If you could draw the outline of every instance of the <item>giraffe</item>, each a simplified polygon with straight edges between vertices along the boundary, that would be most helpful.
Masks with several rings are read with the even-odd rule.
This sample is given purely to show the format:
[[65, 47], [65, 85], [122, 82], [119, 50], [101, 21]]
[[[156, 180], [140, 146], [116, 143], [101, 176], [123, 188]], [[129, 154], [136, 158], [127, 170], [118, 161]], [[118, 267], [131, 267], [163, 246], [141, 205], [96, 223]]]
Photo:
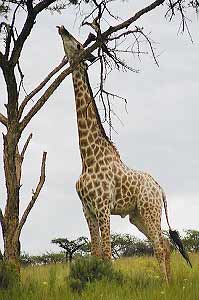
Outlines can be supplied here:
[[[80, 152], [82, 161], [82, 172], [79, 179], [76, 184], [76, 189], [82, 204], [84, 214], [89, 228], [91, 239], [91, 254], [106, 259], [111, 259], [110, 224], [110, 215], [119, 215], [123, 218], [128, 215], [130, 223], [136, 226], [148, 239], [152, 241], [154, 252], [159, 263], [161, 271], [167, 283], [170, 281], [170, 243], [163, 235], [161, 229], [161, 217], [163, 204], [171, 238], [174, 241], [181, 253], [190, 265], [190, 261], [184, 249], [177, 232], [171, 229], [168, 218], [167, 205], [165, 193], [159, 184], [148, 173], [127, 168], [121, 160], [120, 156], [115, 146], [107, 136], [101, 122], [97, 108], [89, 82], [86, 63], [82, 60], [75, 68], [72, 75], [75, 97]], [[62, 26], [57, 26], [62, 39], [65, 53], [71, 65], [74, 61], [83, 50], [83, 46]], [[90, 54], [89, 60], [93, 61], [93, 56]]]

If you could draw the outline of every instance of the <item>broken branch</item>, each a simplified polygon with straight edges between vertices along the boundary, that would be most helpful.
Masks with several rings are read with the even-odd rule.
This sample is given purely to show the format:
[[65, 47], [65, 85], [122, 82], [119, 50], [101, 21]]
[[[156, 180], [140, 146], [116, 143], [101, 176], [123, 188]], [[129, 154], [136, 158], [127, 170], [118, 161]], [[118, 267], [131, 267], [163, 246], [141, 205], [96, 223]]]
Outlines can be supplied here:
[[42, 162], [41, 167], [41, 171], [40, 178], [35, 191], [32, 196], [32, 198], [24, 212], [20, 221], [17, 229], [17, 233], [20, 235], [21, 230], [24, 224], [25, 223], [28, 216], [38, 197], [45, 181], [45, 172], [46, 160], [47, 152], [43, 152]]
[[28, 138], [27, 137], [26, 143], [25, 143], [20, 156], [21, 156], [21, 159], [23, 163], [24, 156], [30, 141], [32, 138], [33, 134], [31, 133]]
[[7, 119], [4, 115], [0, 113], [0, 121], [3, 125], [7, 126]]

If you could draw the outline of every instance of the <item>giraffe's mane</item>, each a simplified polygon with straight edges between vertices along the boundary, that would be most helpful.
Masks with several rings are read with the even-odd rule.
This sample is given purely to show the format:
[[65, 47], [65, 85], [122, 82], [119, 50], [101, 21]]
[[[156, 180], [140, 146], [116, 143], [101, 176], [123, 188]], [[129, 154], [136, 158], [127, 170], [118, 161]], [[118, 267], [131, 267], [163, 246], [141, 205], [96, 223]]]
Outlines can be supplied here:
[[101, 121], [101, 120], [96, 103], [93, 95], [92, 88], [91, 88], [87, 72], [88, 71], [84, 69], [85, 71], [85, 77], [86, 81], [89, 91], [91, 98], [91, 99], [95, 112], [98, 125], [101, 131], [102, 136], [105, 138], [112, 147], [114, 151], [120, 159], [120, 155], [116, 147], [113, 143], [109, 138], [106, 133]]

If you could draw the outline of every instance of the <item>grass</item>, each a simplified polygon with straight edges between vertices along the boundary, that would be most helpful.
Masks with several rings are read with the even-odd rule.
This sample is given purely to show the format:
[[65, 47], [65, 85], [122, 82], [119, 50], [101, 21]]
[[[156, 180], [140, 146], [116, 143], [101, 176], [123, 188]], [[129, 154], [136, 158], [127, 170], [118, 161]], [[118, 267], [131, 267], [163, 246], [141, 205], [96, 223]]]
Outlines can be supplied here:
[[62, 264], [42, 266], [26, 267], [21, 270], [21, 285], [9, 290], [0, 290], [0, 300], [199, 300], [199, 254], [192, 254], [191, 258], [193, 265], [193, 269], [189, 268], [183, 260], [177, 253], [172, 254], [172, 272], [173, 276], [172, 281], [169, 287], [162, 281], [156, 261], [153, 257], [142, 257], [121, 259], [113, 262], [115, 270], [120, 270], [129, 278], [124, 285], [105, 281], [100, 281], [90, 284], [86, 290], [80, 295], [74, 293], [69, 289], [68, 280], [69, 268], [67, 264]]

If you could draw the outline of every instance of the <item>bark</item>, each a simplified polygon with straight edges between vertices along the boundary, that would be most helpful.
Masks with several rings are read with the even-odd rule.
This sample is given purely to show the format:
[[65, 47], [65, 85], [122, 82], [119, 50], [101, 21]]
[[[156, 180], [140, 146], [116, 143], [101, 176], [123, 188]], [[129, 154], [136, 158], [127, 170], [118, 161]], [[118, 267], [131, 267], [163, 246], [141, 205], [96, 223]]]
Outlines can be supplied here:
[[73, 258], [73, 253], [69, 253], [69, 257], [68, 255], [69, 259], [69, 263], [71, 263]]
[[12, 218], [7, 219], [6, 229], [3, 235], [4, 243], [4, 257], [9, 263], [13, 264], [18, 272], [20, 272], [20, 243], [19, 236], [16, 234], [18, 225], [18, 218], [16, 217], [11, 219]]
[[4, 168], [6, 181], [7, 195], [7, 199], [3, 221], [4, 226], [2, 228], [4, 243], [4, 253], [5, 259], [12, 263], [16, 266], [17, 270], [19, 270], [19, 266], [20, 246], [19, 238], [16, 234], [17, 229], [19, 221], [19, 190], [20, 188], [17, 174], [16, 161], [16, 152], [19, 136], [16, 127], [15, 128], [12, 123], [7, 133], [4, 137]]

